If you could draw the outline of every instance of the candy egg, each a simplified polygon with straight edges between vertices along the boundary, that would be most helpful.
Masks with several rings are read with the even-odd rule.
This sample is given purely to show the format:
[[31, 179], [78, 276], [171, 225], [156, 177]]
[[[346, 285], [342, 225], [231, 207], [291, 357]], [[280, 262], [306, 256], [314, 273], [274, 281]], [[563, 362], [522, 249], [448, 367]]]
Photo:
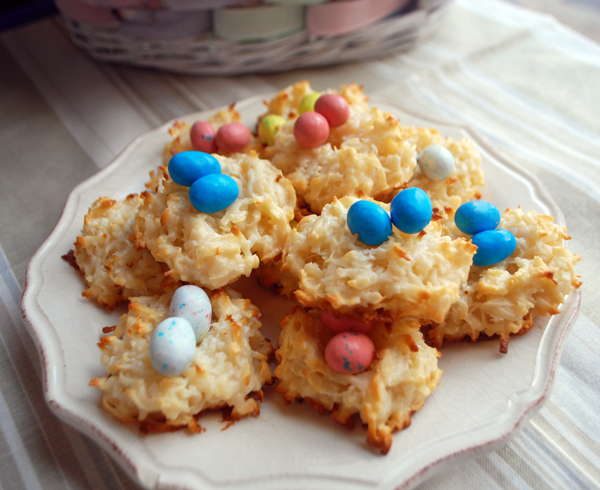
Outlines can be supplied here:
[[210, 301], [204, 290], [199, 287], [192, 285], [185, 285], [177, 289], [172, 298], [169, 311], [169, 316], [173, 318], [180, 317], [188, 321], [194, 330], [196, 342], [202, 341], [205, 337], [210, 329], [212, 316], [212, 310]]
[[421, 153], [418, 158], [418, 162], [423, 173], [428, 179], [436, 181], [443, 180], [450, 176], [454, 171], [455, 166], [454, 162], [454, 158], [451, 152], [443, 146], [434, 144], [426, 147]]
[[354, 374], [359, 373], [367, 369], [373, 360], [375, 355], [375, 348], [373, 343], [369, 337], [362, 333], [355, 333], [346, 332], [339, 333], [330, 339], [325, 349], [325, 359], [330, 368], [339, 373], [344, 374]]
[[348, 332], [346, 331], [365, 333], [369, 332], [373, 328], [374, 320], [368, 322], [364, 322], [349, 316], [336, 316], [328, 310], [321, 310], [320, 314], [320, 318], [322, 322], [327, 328], [335, 333]]
[[201, 212], [210, 213], [215, 213], [229, 207], [237, 198], [239, 194], [239, 188], [236, 182], [230, 176], [219, 174], [209, 174], [195, 181], [190, 188], [189, 193], [190, 202], [195, 209]]
[[324, 116], [328, 122], [330, 127], [338, 127], [344, 124], [348, 120], [350, 113], [349, 104], [345, 98], [336, 94], [324, 94], [315, 102], [314, 111]]
[[509, 231], [502, 229], [497, 230], [488, 230], [480, 232], [472, 237], [472, 243], [478, 247], [477, 251], [473, 259], [473, 263], [478, 266], [488, 266], [496, 264], [502, 261], [511, 255], [516, 250], [516, 239]]
[[193, 150], [209, 153], [214, 153], [217, 151], [216, 142], [216, 133], [211, 124], [205, 121], [198, 121], [191, 127], [190, 138]]
[[281, 126], [285, 125], [286, 119], [281, 116], [275, 114], [271, 114], [266, 116], [262, 119], [258, 129], [259, 136], [262, 142], [270, 146], [274, 145], [275, 135], [279, 130]]
[[460, 206], [457, 210], [455, 216], [455, 222], [458, 228], [464, 233], [473, 235], [483, 231], [496, 229], [501, 219], [501, 214], [497, 207], [492, 203], [484, 201], [471, 201]]
[[233, 153], [242, 151], [249, 142], [250, 140], [250, 132], [243, 124], [236, 122], [223, 125], [217, 132], [216, 137], [216, 144], [219, 150], [225, 153]]
[[152, 333], [149, 345], [150, 359], [155, 370], [160, 374], [166, 376], [176, 376], [182, 374], [193, 362], [196, 352], [196, 340], [193, 329], [189, 322], [182, 318], [168, 318], [159, 324]]
[[175, 154], [170, 160], [168, 166], [169, 175], [173, 181], [180, 185], [189, 187], [197, 180], [209, 174], [221, 174], [221, 169], [220, 164], [216, 158], [209, 154], [197, 151], [186, 151]]
[[424, 229], [431, 221], [432, 213], [432, 204], [428, 195], [421, 188], [412, 187], [402, 191], [393, 198], [391, 205], [391, 219], [393, 223], [398, 229], [404, 233], [411, 234], [418, 233]]
[[347, 223], [352, 234], [358, 234], [358, 240], [364, 244], [371, 246], [378, 246], [387, 240], [392, 232], [392, 225], [390, 217], [386, 211], [380, 206], [372, 201], [361, 200], [356, 202], [349, 208], [347, 216]]
[[315, 148], [325, 144], [329, 136], [329, 125], [326, 119], [322, 115], [315, 112], [306, 112], [298, 117], [294, 125], [294, 137], [299, 144], [307, 148]]
[[313, 92], [304, 96], [301, 100], [299, 108], [299, 115], [310, 111], [314, 111], [315, 103], [322, 94], [319, 92]]

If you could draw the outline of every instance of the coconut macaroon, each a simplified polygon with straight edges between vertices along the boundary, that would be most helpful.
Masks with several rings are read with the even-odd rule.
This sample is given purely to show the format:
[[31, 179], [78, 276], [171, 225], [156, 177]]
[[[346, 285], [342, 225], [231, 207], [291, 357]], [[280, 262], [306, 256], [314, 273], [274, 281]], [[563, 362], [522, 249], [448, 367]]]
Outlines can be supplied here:
[[499, 335], [501, 342], [500, 352], [506, 352], [510, 334], [523, 334], [532, 328], [534, 318], [559, 313], [559, 307], [571, 291], [581, 285], [573, 267], [581, 258], [571, 253], [564, 245], [565, 240], [570, 239], [565, 228], [555, 224], [552, 217], [534, 212], [524, 213], [520, 208], [503, 212], [498, 228], [507, 230], [515, 236], [517, 245], [515, 252], [505, 260], [493, 266], [472, 266], [468, 279], [461, 287], [460, 300], [452, 306], [444, 322], [434, 326], [427, 334], [434, 344], [440, 348], [444, 339], [453, 341], [468, 337], [476, 341], [480, 335], [490, 336]]
[[294, 293], [298, 288], [298, 278], [285, 267], [282, 271], [283, 262], [280, 256], [274, 260], [267, 263], [261, 263], [258, 268], [253, 271], [253, 274], [264, 288], [272, 290], [279, 296], [283, 296], [294, 300]]
[[247, 276], [263, 261], [268, 262], [280, 254], [291, 229], [290, 222], [293, 218], [296, 199], [292, 184], [267, 161], [259, 159], [255, 154], [244, 154], [238, 153], [229, 158], [215, 155], [221, 165], [222, 173], [231, 177], [237, 183], [240, 192], [238, 198], [227, 209], [209, 214], [195, 210], [189, 200], [188, 189], [173, 182], [166, 173], [155, 193], [142, 193], [143, 201], [134, 225], [134, 240], [138, 248], [148, 248], [156, 260], [168, 264], [168, 274], [174, 279], [213, 289], [222, 287], [236, 280], [243, 275]]
[[264, 154], [276, 167], [281, 169], [293, 184], [299, 198], [303, 199], [313, 212], [318, 213], [335, 197], [354, 195], [361, 191], [372, 197], [383, 199], [394, 189], [401, 186], [409, 181], [416, 165], [414, 153], [414, 145], [409, 142], [398, 121], [394, 117], [375, 108], [368, 111], [356, 111], [351, 107], [350, 119], [343, 125], [331, 131], [328, 142], [322, 146], [312, 149], [303, 147], [297, 143], [293, 133], [294, 121], [288, 121], [275, 135], [275, 144], [265, 148]]
[[275, 389], [282, 394], [287, 404], [298, 398], [304, 399], [320, 412], [331, 411], [334, 421], [349, 427], [353, 426], [352, 416], [357, 413], [368, 428], [367, 442], [386, 455], [392, 444], [392, 432], [410, 426], [411, 415], [422, 407], [426, 398], [436, 389], [442, 372], [438, 367], [439, 351], [425, 344], [417, 320], [409, 318], [398, 319], [388, 326], [378, 321], [368, 335], [375, 345], [376, 357], [368, 369], [358, 374], [340, 374], [329, 367], [324, 356], [325, 346], [334, 334], [321, 323], [317, 310], [306, 311], [296, 306], [283, 320], [276, 357], [279, 364], [274, 373], [279, 382]]
[[[419, 234], [410, 235], [402, 233], [394, 227], [390, 238], [378, 247], [368, 247], [358, 241], [356, 235], [352, 235], [347, 224], [347, 214], [350, 207], [359, 198], [347, 196], [324, 207], [320, 216], [310, 215], [302, 219], [290, 235], [283, 252], [283, 267], [298, 278], [298, 288], [295, 292], [296, 299], [303, 305], [332, 311], [337, 314], [368, 318], [383, 315], [388, 317], [413, 316], [426, 321], [442, 322], [452, 304], [459, 300], [459, 287], [466, 281], [476, 247], [464, 238], [453, 239], [443, 235], [440, 224], [433, 221]], [[388, 212], [389, 204], [377, 203]]]
[[[165, 145], [163, 152], [163, 164], [167, 166], [172, 156], [180, 152], [193, 150], [190, 138], [191, 126], [187, 123], [180, 121], [175, 121], [169, 131], [172, 140]], [[241, 115], [235, 109], [235, 104], [233, 104], [226, 109], [220, 110], [207, 119], [216, 132], [223, 125], [234, 122], [241, 122]], [[256, 138], [251, 135], [250, 141], [242, 153], [250, 153], [259, 149], [260, 144]]]
[[102, 362], [106, 367], [109, 376], [91, 379], [90, 385], [98, 387], [103, 393], [102, 403], [105, 408], [121, 421], [137, 423], [146, 430], [161, 431], [187, 427], [195, 431], [201, 430], [196, 419], [203, 410], [231, 407], [231, 417], [235, 420], [250, 414], [259, 414], [260, 409], [256, 398], [249, 396], [254, 393], [258, 399], [262, 399], [262, 388], [265, 383], [271, 383], [272, 377], [268, 362], [273, 347], [259, 332], [261, 315], [257, 308], [234, 291], [228, 289], [215, 292], [211, 296], [212, 324], [207, 336], [197, 346], [193, 364], [179, 376], [165, 377], [154, 369], [150, 360], [149, 345], [152, 332], [160, 322], [167, 318], [173, 289], [163, 295], [132, 298], [128, 313], [122, 316], [114, 332], [101, 338]]
[[314, 91], [311, 87], [309, 82], [305, 80], [293, 84], [279, 91], [273, 98], [268, 101], [263, 101], [267, 108], [266, 114], [273, 114], [287, 118], [298, 116], [300, 104], [303, 98]]
[[89, 287], [81, 294], [85, 297], [96, 299], [100, 304], [110, 309], [114, 308], [115, 304], [134, 296], [159, 294], [164, 278], [163, 269], [147, 250], [137, 250], [129, 238], [132, 234], [135, 218], [142, 201], [138, 195], [132, 194], [122, 201], [118, 201], [103, 197], [94, 202], [85, 217], [82, 236], [78, 236], [75, 243], [74, 258]]
[[[267, 108], [267, 114], [275, 114], [287, 118], [294, 118], [299, 114], [300, 104], [305, 96], [315, 92], [311, 87], [309, 82], [305, 80], [291, 85], [280, 91], [270, 100], [264, 102]], [[324, 93], [336, 93], [343, 96], [355, 109], [367, 110], [367, 98], [364, 94], [363, 88], [354, 83], [347, 85], [341, 85], [339, 91], [335, 90], [328, 90]]]
[[481, 156], [471, 139], [464, 137], [456, 141], [448, 137], [442, 137], [437, 129], [411, 126], [402, 128], [409, 134], [409, 141], [416, 143], [416, 150], [419, 154], [429, 145], [440, 145], [448, 149], [452, 154], [454, 158], [455, 169], [449, 177], [439, 181], [430, 180], [418, 168], [414, 173], [409, 185], [423, 189], [431, 198], [433, 207], [438, 209], [444, 215], [452, 217], [460, 205], [470, 200], [474, 197], [480, 198], [480, 189], [484, 184], [484, 176], [481, 166]]

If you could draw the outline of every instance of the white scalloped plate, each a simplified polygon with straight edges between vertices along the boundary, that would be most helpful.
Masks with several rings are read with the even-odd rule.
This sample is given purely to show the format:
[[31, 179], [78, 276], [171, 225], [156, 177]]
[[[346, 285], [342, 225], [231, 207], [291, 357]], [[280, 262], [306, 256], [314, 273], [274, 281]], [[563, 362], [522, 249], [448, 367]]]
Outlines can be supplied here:
[[[100, 391], [87, 385], [92, 377], [105, 375], [97, 345], [102, 327], [116, 324], [120, 312], [109, 313], [82, 297], [83, 281], [62, 258], [80, 232], [87, 208], [101, 195], [121, 199], [130, 193], [141, 191], [150, 170], [158, 166], [172, 121], [135, 139], [111, 164], [75, 188], [68, 199], [57, 226], [30, 263], [22, 303], [22, 311], [42, 357], [46, 398], [54, 413], [98, 442], [138, 481], [147, 488], [232, 489], [391, 489], [412, 487], [440, 469], [499, 447], [536, 411], [549, 392], [564, 339], [579, 310], [580, 292], [573, 293], [566, 301], [561, 314], [540, 323], [525, 336], [512, 338], [507, 355], [498, 354], [498, 341], [445, 345], [440, 365], [444, 372], [440, 385], [413, 419], [410, 428], [395, 434], [393, 446], [385, 457], [367, 447], [365, 429], [358, 427], [349, 431], [301, 403], [285, 408], [280, 397], [267, 387], [259, 418], [247, 418], [226, 429], [217, 412], [204, 415], [199, 422], [208, 430], [200, 435], [183, 432], [143, 435], [135, 427], [119, 423], [100, 407]], [[564, 225], [561, 211], [535, 177], [497, 152], [483, 137], [471, 129], [457, 125], [449, 126], [407, 111], [390, 100], [372, 97], [370, 102], [396, 115], [403, 124], [429, 125], [456, 139], [467, 134], [475, 141], [482, 154], [487, 184], [482, 196], [502, 209], [516, 207], [551, 214]], [[291, 305], [245, 279], [240, 287], [263, 311], [266, 336], [275, 342], [278, 336], [278, 324]], [[261, 95], [237, 103], [245, 124], [251, 127], [264, 108]], [[208, 112], [180, 118], [188, 123], [209, 116]]]

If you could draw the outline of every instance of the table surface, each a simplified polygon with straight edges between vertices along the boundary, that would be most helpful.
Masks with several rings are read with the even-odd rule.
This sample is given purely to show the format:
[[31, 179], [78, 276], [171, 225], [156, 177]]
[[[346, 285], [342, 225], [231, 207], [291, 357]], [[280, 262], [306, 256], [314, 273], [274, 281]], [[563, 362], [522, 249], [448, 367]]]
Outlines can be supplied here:
[[[600, 312], [598, 307], [600, 183], [600, 46], [589, 39], [600, 41], [600, 7], [595, 1], [525, 0], [502, 3], [496, 0], [458, 0], [435, 35], [413, 51], [386, 59], [278, 74], [218, 78], [183, 76], [96, 62], [72, 44], [59, 19], [47, 19], [0, 35], [0, 144], [3, 150], [0, 160], [0, 363], [0, 489], [138, 488], [113, 459], [86, 437], [57, 419], [44, 404], [38, 353], [22, 322], [19, 305], [27, 263], [55, 225], [68, 193], [78, 183], [109, 163], [132, 138], [179, 115], [223, 105], [250, 95], [277, 90], [300, 79], [308, 79], [318, 89], [353, 81], [364, 84], [368, 93], [389, 97], [416, 111], [471, 125], [483, 133], [505, 154], [531, 171], [544, 183], [564, 213], [571, 237], [570, 248], [584, 258], [577, 269], [584, 283], [581, 313], [565, 343], [552, 394], [538, 414], [503, 448], [444, 470], [418, 488], [600, 488], [600, 417], [596, 414], [600, 403]], [[517, 4], [548, 13], [542, 14], [523, 9]]]

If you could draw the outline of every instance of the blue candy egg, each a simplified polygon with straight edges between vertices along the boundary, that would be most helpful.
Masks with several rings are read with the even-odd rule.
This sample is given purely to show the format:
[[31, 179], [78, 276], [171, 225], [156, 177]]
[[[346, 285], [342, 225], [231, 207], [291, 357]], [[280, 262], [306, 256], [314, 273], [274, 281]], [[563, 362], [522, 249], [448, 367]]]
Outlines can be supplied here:
[[213, 156], [207, 153], [196, 151], [186, 151], [175, 154], [169, 162], [168, 167], [169, 175], [173, 181], [180, 185], [189, 187], [197, 180], [209, 174], [221, 174], [221, 169], [219, 161]]
[[516, 250], [516, 239], [509, 231], [502, 229], [497, 230], [488, 230], [478, 233], [472, 237], [472, 243], [478, 247], [477, 251], [473, 259], [474, 264], [480, 266], [488, 266], [496, 264], [502, 261], [511, 255]]
[[159, 324], [152, 333], [149, 345], [150, 357], [151, 362], [155, 370], [160, 374], [166, 376], [176, 376], [182, 374], [192, 363], [196, 354], [196, 338], [192, 327], [188, 321], [182, 318], [168, 318]]
[[172, 298], [169, 311], [169, 317], [180, 317], [186, 319], [190, 324], [194, 330], [196, 341], [199, 342], [203, 340], [210, 329], [212, 316], [212, 310], [210, 301], [204, 290], [199, 287], [192, 285], [185, 285], [177, 289]]
[[464, 204], [459, 207], [455, 215], [455, 222], [458, 228], [464, 233], [473, 235], [488, 230], [494, 230], [498, 226], [501, 217], [500, 212], [496, 206], [489, 202], [483, 201], [472, 201]]
[[450, 151], [445, 146], [434, 144], [426, 147], [421, 153], [418, 158], [418, 162], [422, 172], [428, 179], [436, 181], [443, 180], [445, 179], [453, 173], [455, 168], [454, 157]]
[[352, 234], [358, 234], [358, 240], [365, 245], [374, 246], [378, 246], [387, 240], [392, 232], [392, 227], [391, 220], [387, 212], [379, 205], [370, 201], [362, 200], [356, 202], [349, 208], [347, 216], [347, 223]]
[[398, 229], [404, 233], [411, 234], [418, 233], [424, 229], [429, 223], [432, 217], [432, 204], [428, 195], [421, 188], [412, 187], [402, 191], [393, 198], [391, 205], [391, 219], [393, 223]]
[[190, 188], [189, 193], [190, 202], [197, 211], [208, 213], [215, 213], [229, 207], [237, 198], [239, 194], [239, 189], [237, 184], [231, 177], [221, 174], [209, 174], [195, 181]]

